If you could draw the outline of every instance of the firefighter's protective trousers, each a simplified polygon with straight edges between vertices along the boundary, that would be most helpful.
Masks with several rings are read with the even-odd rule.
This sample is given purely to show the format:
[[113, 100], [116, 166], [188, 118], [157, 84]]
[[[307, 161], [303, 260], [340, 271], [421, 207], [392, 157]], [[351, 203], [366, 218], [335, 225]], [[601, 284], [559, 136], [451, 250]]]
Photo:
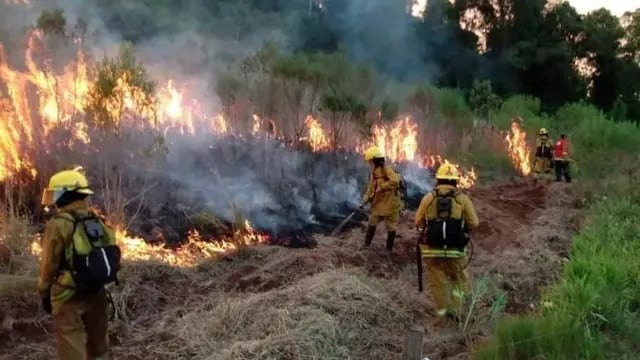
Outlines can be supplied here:
[[56, 337], [56, 347], [59, 360], [84, 360], [89, 359], [102, 360], [107, 359], [108, 345], [108, 338], [107, 329], [108, 325], [107, 302], [106, 294], [104, 289], [95, 294], [86, 295], [81, 298], [69, 300], [61, 305], [53, 314], [53, 320]]

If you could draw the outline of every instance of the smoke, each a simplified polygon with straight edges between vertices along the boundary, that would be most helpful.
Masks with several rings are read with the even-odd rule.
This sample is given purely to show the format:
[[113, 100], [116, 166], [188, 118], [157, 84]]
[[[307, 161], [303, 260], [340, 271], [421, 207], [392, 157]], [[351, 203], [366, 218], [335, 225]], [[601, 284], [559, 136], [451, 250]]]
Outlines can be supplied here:
[[356, 61], [375, 64], [379, 71], [393, 75], [403, 80], [422, 81], [429, 79], [423, 56], [424, 52], [416, 31], [417, 20], [411, 16], [406, 1], [392, 0], [336, 0], [328, 2], [327, 10], [330, 14], [328, 24], [340, 40], [350, 58]]
[[[415, 81], [426, 80], [433, 71], [425, 66], [423, 47], [416, 31], [416, 20], [412, 17], [406, 0], [377, 0], [275, 1], [270, 4], [263, 4], [259, 2], [222, 0], [216, 1], [197, 0], [167, 3], [160, 3], [116, 0], [112, 1], [88, 0], [32, 0], [30, 5], [5, 5], [7, 15], [0, 15], [5, 30], [20, 35], [25, 27], [34, 25], [42, 10], [62, 8], [69, 26], [84, 21], [90, 28], [89, 49], [95, 57], [113, 54], [118, 44], [127, 41], [133, 42], [138, 56], [153, 76], [162, 81], [170, 77], [189, 86], [195, 96], [205, 99], [213, 99], [216, 75], [252, 55], [268, 41], [279, 43], [284, 51], [307, 50], [317, 51], [319, 48], [301, 49], [313, 37], [332, 37], [335, 45], [341, 44], [351, 60], [373, 64], [382, 72]], [[309, 25], [309, 14], [322, 19], [323, 27], [319, 28]]]
[[[220, 218], [230, 221], [239, 213], [250, 220], [256, 227], [275, 235], [292, 234], [303, 232], [327, 231], [359, 205], [370, 171], [360, 154], [345, 152], [315, 152], [291, 149], [280, 142], [269, 138], [203, 137], [175, 140], [171, 146], [166, 164], [162, 172], [170, 177], [171, 181], [178, 185], [178, 197], [188, 204], [200, 203]], [[417, 205], [415, 200], [421, 198], [432, 186], [428, 172], [411, 163], [396, 167], [407, 183], [413, 207]]]
[[[277, 235], [307, 231], [325, 231], [358, 206], [370, 171], [359, 155], [347, 152], [321, 153], [295, 151], [276, 140], [267, 138], [218, 137], [204, 135], [183, 137], [168, 135], [169, 150], [166, 162], [153, 173], [156, 185], [146, 197], [146, 204], [139, 217], [165, 219], [169, 221], [177, 206], [185, 205], [196, 211], [208, 210], [224, 220], [232, 221], [237, 214], [243, 215], [258, 228]], [[206, 1], [194, 1], [188, 7], [164, 8], [165, 13], [158, 13], [158, 8], [142, 2], [122, 1], [105, 2], [96, 0], [54, 0], [40, 3], [34, 0], [32, 7], [12, 8], [21, 16], [0, 15], [0, 19], [8, 21], [2, 30], [23, 36], [25, 27], [33, 25], [41, 11], [58, 7], [64, 10], [69, 26], [81, 20], [89, 25], [91, 43], [86, 45], [95, 57], [112, 53], [123, 40], [135, 41], [135, 52], [154, 78], [165, 80], [170, 77], [180, 84], [189, 84], [189, 95], [204, 102], [205, 107], [213, 111], [219, 110], [212, 88], [217, 73], [256, 52], [266, 40], [275, 40], [292, 50], [300, 41], [300, 15], [307, 11], [307, 1], [292, 1], [285, 12], [279, 4], [278, 12], [257, 10], [241, 6], [245, 2], [221, 1], [217, 8]], [[354, 60], [376, 63], [381, 69], [402, 75], [423, 76], [412, 30], [412, 21], [405, 8], [387, 0], [356, 0], [326, 3], [330, 28], [344, 44], [347, 54]], [[414, 165], [406, 164], [398, 167], [409, 186], [409, 198], [417, 199], [432, 187], [428, 173]], [[133, 164], [128, 170], [133, 178], [147, 177]], [[197, 128], [196, 134], [209, 131]], [[168, 226], [157, 222], [153, 226]]]
[[356, 207], [359, 200], [364, 173], [361, 166], [348, 155], [341, 159], [339, 154], [317, 154], [293, 151], [279, 142], [269, 139], [247, 139], [227, 137], [183, 141], [172, 145], [167, 163], [167, 171], [172, 180], [182, 185], [181, 194], [191, 199], [199, 199], [218, 216], [227, 220], [233, 219], [236, 211], [249, 219], [257, 227], [275, 234], [301, 231], [317, 225], [316, 215], [341, 217], [346, 209]]

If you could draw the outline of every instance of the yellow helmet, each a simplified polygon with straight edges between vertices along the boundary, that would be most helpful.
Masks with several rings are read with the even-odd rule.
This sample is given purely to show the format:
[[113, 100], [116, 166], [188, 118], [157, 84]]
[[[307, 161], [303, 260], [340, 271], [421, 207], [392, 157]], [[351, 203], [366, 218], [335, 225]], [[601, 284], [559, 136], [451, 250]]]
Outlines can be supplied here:
[[539, 131], [539, 135], [548, 135], [548, 132], [546, 128], [541, 128]]
[[459, 174], [457, 168], [453, 165], [449, 163], [443, 163], [438, 169], [436, 173], [436, 179], [441, 180], [459, 180]]
[[75, 192], [89, 195], [94, 193], [90, 188], [86, 176], [76, 169], [74, 170], [65, 170], [57, 173], [52, 176], [49, 181], [48, 187], [43, 190], [41, 205], [51, 205], [56, 203], [64, 193], [72, 191]]
[[371, 160], [375, 158], [384, 158], [383, 154], [378, 147], [374, 146], [372, 146], [365, 151], [364, 156], [365, 161], [367, 161]]

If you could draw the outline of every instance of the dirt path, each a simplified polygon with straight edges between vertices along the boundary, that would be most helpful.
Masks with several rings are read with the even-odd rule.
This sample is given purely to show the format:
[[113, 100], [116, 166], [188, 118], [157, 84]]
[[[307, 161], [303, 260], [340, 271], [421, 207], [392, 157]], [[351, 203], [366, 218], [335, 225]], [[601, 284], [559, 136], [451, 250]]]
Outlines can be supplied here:
[[[554, 282], [568, 254], [571, 238], [578, 230], [581, 210], [577, 207], [576, 196], [567, 184], [515, 180], [488, 188], [479, 188], [470, 192], [482, 224], [473, 234], [473, 254], [470, 268], [471, 278], [491, 277], [496, 291], [505, 291], [509, 294], [504, 312], [512, 314], [537, 311], [541, 288]], [[278, 249], [276, 254], [266, 257], [264, 263], [247, 265], [227, 277], [227, 284], [242, 291], [265, 291], [281, 287], [299, 278], [309, 276], [331, 267], [364, 267], [369, 274], [383, 278], [402, 278], [415, 285], [415, 245], [416, 233], [411, 224], [414, 214], [409, 212], [401, 221], [394, 255], [389, 259], [384, 250], [384, 228], [378, 230], [372, 249], [361, 250], [362, 230], [358, 229], [336, 238], [318, 236], [320, 246], [314, 251], [302, 250]], [[432, 310], [427, 290], [425, 294], [424, 312], [418, 312], [417, 322], [425, 325], [427, 333], [425, 350], [432, 359], [467, 358], [470, 344], [487, 335], [487, 329], [480, 327], [463, 334], [453, 329], [444, 332], [433, 328]], [[490, 304], [482, 303], [478, 312], [489, 311]]]
[[[409, 213], [401, 220], [394, 255], [388, 257], [384, 250], [384, 229], [379, 229], [371, 249], [362, 250], [362, 229], [355, 229], [338, 237], [317, 236], [318, 247], [314, 249], [293, 249], [271, 246], [249, 249], [230, 256], [225, 260], [177, 273], [168, 268], [136, 265], [136, 282], [125, 286], [121, 296], [128, 309], [128, 329], [116, 324], [111, 338], [117, 358], [136, 359], [141, 357], [130, 354], [132, 347], [142, 347], [167, 346], [166, 356], [156, 355], [157, 359], [174, 359], [186, 343], [170, 329], [162, 327], [154, 333], [145, 330], [166, 322], [168, 327], [186, 312], [221, 296], [260, 296], [276, 303], [293, 285], [334, 269], [361, 269], [374, 279], [395, 284], [400, 287], [397, 291], [407, 293], [411, 321], [425, 326], [426, 332], [425, 354], [432, 359], [467, 359], [470, 345], [488, 334], [487, 324], [479, 321], [464, 332], [458, 331], [455, 326], [443, 329], [434, 329], [432, 311], [427, 289], [422, 295], [417, 293], [415, 269], [415, 231], [411, 225], [414, 213]], [[486, 276], [491, 279], [494, 291], [507, 291], [508, 295], [505, 311], [511, 314], [537, 310], [541, 288], [553, 282], [566, 258], [571, 237], [579, 228], [580, 214], [573, 188], [564, 184], [538, 184], [532, 181], [514, 181], [487, 188], [478, 188], [470, 192], [482, 224], [473, 234], [473, 255], [469, 270], [475, 282]], [[34, 323], [33, 314], [38, 312], [38, 300], [21, 298], [22, 304], [10, 315], [20, 323], [20, 318], [29, 319], [28, 326], [15, 326], [0, 344], [0, 359], [46, 359], [52, 347], [49, 319], [44, 317]], [[405, 334], [394, 334], [392, 353], [397, 353]], [[487, 313], [491, 303], [484, 301], [479, 304], [478, 313]], [[404, 329], [406, 324], [401, 322], [396, 328]], [[8, 334], [0, 328], [0, 338]]]

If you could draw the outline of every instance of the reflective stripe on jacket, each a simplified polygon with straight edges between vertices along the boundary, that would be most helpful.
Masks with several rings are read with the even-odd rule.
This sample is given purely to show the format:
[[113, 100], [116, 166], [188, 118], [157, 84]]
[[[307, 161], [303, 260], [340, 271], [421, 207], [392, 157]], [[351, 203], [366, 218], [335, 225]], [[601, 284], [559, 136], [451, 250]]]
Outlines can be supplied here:
[[[433, 192], [428, 192], [423, 198], [416, 213], [415, 220], [415, 225], [419, 228], [424, 228], [427, 224], [427, 219], [432, 219], [436, 218], [436, 209]], [[461, 204], [461, 216], [465, 223], [468, 229], [476, 228], [479, 224], [479, 220], [471, 200], [467, 195], [460, 193], [456, 196], [456, 200]], [[423, 257], [436, 257], [457, 258], [466, 256], [466, 249], [438, 249], [429, 247], [425, 244], [421, 244], [420, 249]], [[456, 187], [449, 185], [437, 185], [436, 190], [440, 193], [447, 193], [451, 191], [456, 191]]]
[[462, 250], [452, 249], [439, 249], [431, 248], [424, 244], [420, 244], [420, 252], [423, 257], [433, 257], [456, 258], [461, 258], [466, 256], [466, 249]]

